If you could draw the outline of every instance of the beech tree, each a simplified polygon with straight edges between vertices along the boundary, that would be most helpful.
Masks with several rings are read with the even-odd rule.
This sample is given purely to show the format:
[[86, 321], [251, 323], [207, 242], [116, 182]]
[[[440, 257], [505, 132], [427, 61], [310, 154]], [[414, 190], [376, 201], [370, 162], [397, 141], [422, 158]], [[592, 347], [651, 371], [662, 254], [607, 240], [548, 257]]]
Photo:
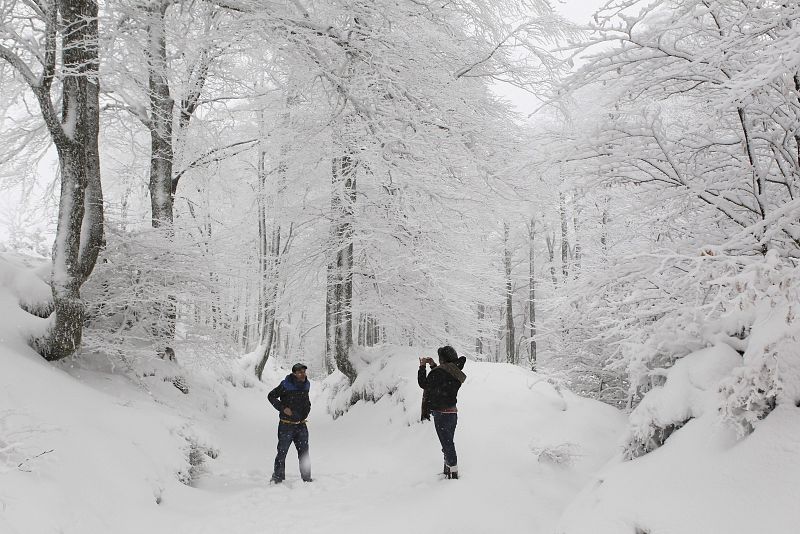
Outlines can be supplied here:
[[[79, 290], [92, 271], [103, 243], [103, 199], [100, 175], [99, 135], [98, 20], [98, 4], [92, 0], [44, 0], [36, 3], [5, 2], [1, 9], [3, 32], [0, 36], [0, 55], [26, 83], [38, 102], [40, 112], [58, 154], [61, 187], [56, 237], [52, 253], [53, 266], [50, 282], [53, 298], [52, 323], [45, 338], [33, 340], [33, 345], [47, 360], [58, 360], [71, 354], [80, 347], [84, 316], [84, 307]], [[53, 96], [54, 85], [60, 88], [60, 114]]]

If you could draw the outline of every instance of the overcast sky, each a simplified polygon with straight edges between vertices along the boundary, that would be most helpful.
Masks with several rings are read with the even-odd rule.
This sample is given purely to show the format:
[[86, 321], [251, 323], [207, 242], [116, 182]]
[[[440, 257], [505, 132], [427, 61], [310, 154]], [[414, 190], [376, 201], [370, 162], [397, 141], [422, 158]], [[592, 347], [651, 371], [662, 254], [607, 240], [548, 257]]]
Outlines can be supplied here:
[[594, 12], [603, 4], [605, 0], [551, 0], [552, 7], [565, 17], [577, 23], [583, 23], [588, 22]]
[[[580, 25], [588, 23], [595, 11], [608, 1], [606, 0], [551, 0], [551, 4], [556, 11], [566, 18], [575, 23]], [[528, 92], [518, 88], [504, 84], [495, 84], [495, 92], [512, 102], [520, 113], [528, 115], [537, 109], [541, 102]]]

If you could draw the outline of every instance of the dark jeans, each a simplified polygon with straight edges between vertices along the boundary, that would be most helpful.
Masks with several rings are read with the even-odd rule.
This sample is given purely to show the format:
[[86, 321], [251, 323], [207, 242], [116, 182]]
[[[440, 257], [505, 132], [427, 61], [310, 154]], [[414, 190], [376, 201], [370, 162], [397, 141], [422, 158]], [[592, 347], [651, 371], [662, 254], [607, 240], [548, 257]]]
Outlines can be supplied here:
[[435, 428], [441, 445], [445, 463], [449, 466], [457, 466], [457, 456], [454, 441], [454, 436], [457, 424], [457, 413], [444, 413], [436, 411], [432, 411]]
[[292, 443], [294, 443], [298, 453], [301, 476], [303, 480], [311, 480], [309, 448], [309, 432], [306, 424], [292, 424], [279, 422], [278, 429], [278, 438], [277, 453], [274, 464], [273, 478], [277, 480], [284, 480], [285, 476], [285, 462], [288, 451]]

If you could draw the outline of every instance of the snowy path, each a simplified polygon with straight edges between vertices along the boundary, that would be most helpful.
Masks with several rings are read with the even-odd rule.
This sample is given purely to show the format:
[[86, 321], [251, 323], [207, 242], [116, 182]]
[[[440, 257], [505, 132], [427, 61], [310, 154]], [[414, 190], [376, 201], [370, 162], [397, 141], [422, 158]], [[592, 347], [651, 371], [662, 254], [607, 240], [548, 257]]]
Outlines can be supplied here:
[[[388, 421], [390, 399], [384, 399], [376, 405], [359, 405], [334, 422], [316, 404], [310, 420], [313, 484], [300, 482], [293, 448], [287, 461], [287, 482], [276, 487], [268, 484], [274, 454], [277, 413], [267, 404], [263, 391], [241, 389], [231, 394], [229, 415], [213, 432], [222, 453], [195, 489], [161, 505], [193, 519], [179, 522], [178, 532], [206, 533], [301, 532], [308, 534], [337, 532], [358, 533], [448, 533], [480, 533], [504, 531], [551, 532], [559, 515], [596, 467], [613, 451], [616, 427], [604, 420], [605, 429], [585, 427], [597, 405], [571, 396], [575, 403], [563, 412], [566, 403], [544, 384], [528, 388], [523, 380], [517, 381], [527, 395], [514, 391], [512, 405], [498, 398], [513, 369], [486, 367], [461, 389], [459, 426], [456, 437], [462, 478], [457, 481], [442, 480], [438, 475], [442, 463], [438, 442], [431, 424], [402, 425]], [[587, 441], [573, 467], [539, 463], [531, 448], [531, 443], [559, 443]]]

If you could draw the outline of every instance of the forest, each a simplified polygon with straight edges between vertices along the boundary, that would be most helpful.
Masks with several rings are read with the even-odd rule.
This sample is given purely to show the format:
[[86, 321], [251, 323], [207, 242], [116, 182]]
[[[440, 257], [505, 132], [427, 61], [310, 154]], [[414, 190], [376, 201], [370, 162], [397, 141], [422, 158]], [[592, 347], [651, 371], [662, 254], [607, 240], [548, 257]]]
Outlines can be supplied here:
[[[705, 350], [722, 350], [706, 409], [745, 440], [773, 411], [800, 407], [800, 198], [800, 4], [774, 0], [609, 0], [587, 21], [571, 20], [545, 0], [0, 0], [0, 187], [4, 192], [0, 252], [33, 258], [48, 291], [21, 291], [16, 302], [39, 326], [21, 330], [28, 346], [54, 366], [98, 359], [132, 373], [153, 360], [171, 361], [186, 373], [240, 366], [258, 383], [274, 369], [305, 361], [312, 377], [337, 383], [328, 408], [338, 417], [358, 402], [381, 397], [360, 381], [363, 352], [394, 346], [410, 352], [450, 344], [473, 363], [506, 364], [537, 373], [556, 388], [610, 405], [631, 419], [621, 452], [627, 462], [652, 452], [699, 415], [688, 408], [665, 413], [654, 401]], [[663, 401], [675, 408], [681, 393]]]

